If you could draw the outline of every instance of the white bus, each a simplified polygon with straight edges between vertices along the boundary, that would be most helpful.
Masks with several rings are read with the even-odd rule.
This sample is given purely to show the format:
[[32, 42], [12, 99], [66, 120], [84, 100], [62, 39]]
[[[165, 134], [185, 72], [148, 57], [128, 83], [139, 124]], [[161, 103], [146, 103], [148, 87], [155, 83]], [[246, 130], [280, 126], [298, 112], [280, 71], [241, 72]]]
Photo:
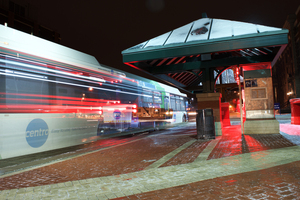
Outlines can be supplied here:
[[149, 127], [154, 129], [167, 124], [185, 122], [187, 117], [186, 110], [187, 101], [186, 94], [181, 93], [178, 89], [150, 80], [146, 79], [99, 64], [94, 57], [19, 31], [0, 25], [0, 159], [8, 158], [51, 150], [80, 144], [97, 140], [103, 135], [142, 130]]

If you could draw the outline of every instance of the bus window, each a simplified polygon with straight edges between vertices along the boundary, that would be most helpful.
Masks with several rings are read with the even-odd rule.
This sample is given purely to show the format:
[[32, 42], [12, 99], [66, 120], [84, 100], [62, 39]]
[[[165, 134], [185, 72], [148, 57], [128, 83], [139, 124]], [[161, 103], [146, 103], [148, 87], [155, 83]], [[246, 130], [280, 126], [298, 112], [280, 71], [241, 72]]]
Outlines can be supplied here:
[[161, 104], [162, 102], [162, 96], [161, 92], [155, 92], [153, 93], [154, 95], [154, 103]]
[[143, 93], [142, 101], [144, 102], [153, 103], [153, 98], [152, 91], [143, 89], [142, 95]]
[[185, 107], [185, 103], [183, 98], [181, 98], [180, 103], [180, 109], [181, 111], [185, 111], [186, 110]]
[[169, 98], [170, 97], [166, 96], [164, 98], [164, 107], [167, 111], [169, 109], [170, 101], [169, 103]]
[[171, 109], [176, 110], [176, 99], [174, 95], [170, 95], [170, 107]]
[[176, 110], [179, 110], [177, 111], [181, 110], [180, 101], [181, 103], [180, 98], [179, 96], [176, 96]]

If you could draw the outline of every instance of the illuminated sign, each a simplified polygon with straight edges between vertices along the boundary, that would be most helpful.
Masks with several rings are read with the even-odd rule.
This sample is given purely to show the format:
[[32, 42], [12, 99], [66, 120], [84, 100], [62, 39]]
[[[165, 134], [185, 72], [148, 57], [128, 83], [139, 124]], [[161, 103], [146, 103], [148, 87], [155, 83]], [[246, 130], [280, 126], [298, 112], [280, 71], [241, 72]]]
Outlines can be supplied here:
[[48, 137], [49, 133], [48, 125], [47, 124], [44, 120], [40, 119], [33, 119], [28, 125], [26, 129], [25, 135], [27, 142], [31, 147], [36, 148], [41, 147], [46, 141]]

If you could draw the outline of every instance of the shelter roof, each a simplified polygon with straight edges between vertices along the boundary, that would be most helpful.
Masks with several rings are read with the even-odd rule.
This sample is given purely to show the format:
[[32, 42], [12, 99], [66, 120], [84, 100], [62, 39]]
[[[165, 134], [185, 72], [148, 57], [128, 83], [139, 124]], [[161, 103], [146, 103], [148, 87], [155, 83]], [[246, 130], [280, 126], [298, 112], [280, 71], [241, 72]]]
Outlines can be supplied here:
[[201, 68], [208, 68], [227, 67], [231, 65], [275, 61], [279, 51], [283, 47], [289, 42], [287, 36], [289, 30], [255, 24], [221, 19], [203, 18], [176, 29], [122, 51], [124, 63], [144, 71], [168, 81], [176, 86], [186, 88], [192, 85], [198, 85], [201, 80]]

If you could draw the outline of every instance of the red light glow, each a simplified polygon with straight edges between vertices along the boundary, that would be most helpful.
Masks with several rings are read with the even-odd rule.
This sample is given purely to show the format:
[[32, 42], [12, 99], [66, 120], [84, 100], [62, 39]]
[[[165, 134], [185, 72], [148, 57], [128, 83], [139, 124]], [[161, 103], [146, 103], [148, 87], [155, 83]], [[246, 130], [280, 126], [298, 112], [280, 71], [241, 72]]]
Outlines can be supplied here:
[[249, 135], [244, 135], [245, 140], [248, 148], [249, 150], [249, 152], [254, 152], [258, 151], [267, 150], [268, 148], [264, 146], [257, 140], [253, 137], [252, 137]]
[[[61, 96], [48, 95], [26, 94], [6, 93], [6, 98], [0, 98], [0, 100], [6, 99], [6, 103], [0, 103], [0, 113], [98, 113], [102, 110], [103, 106], [108, 105], [105, 103], [110, 103], [110, 101], [83, 97], [82, 98]], [[120, 102], [115, 100], [111, 102]], [[4, 93], [0, 93], [0, 95], [4, 95]]]
[[299, 125], [289, 124], [280, 124], [280, 131], [281, 131], [289, 135], [295, 135], [300, 136], [300, 127]]

